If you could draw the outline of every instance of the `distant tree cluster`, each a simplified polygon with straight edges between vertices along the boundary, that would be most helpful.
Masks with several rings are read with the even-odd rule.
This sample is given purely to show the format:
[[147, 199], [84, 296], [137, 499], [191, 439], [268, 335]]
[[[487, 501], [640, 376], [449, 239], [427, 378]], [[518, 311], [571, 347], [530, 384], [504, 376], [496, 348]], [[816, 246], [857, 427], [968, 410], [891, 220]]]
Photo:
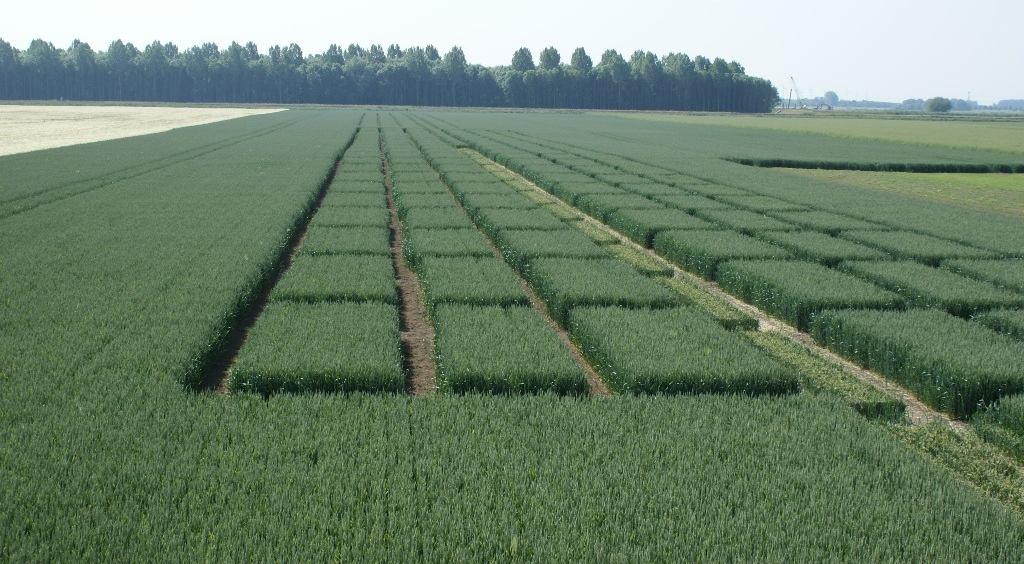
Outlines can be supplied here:
[[915, 111], [922, 111], [934, 113], [943, 113], [951, 111], [963, 112], [981, 109], [985, 109], [975, 101], [971, 101], [955, 98], [935, 97], [926, 100], [922, 99], [908, 99], [903, 101], [900, 105], [900, 109]]
[[739, 63], [674, 53], [661, 57], [647, 51], [637, 51], [627, 60], [615, 50], [605, 51], [596, 65], [583, 48], [575, 49], [567, 65], [553, 46], [540, 51], [537, 64], [528, 48], [516, 50], [509, 65], [490, 68], [469, 63], [458, 46], [442, 56], [433, 46], [405, 48], [373, 45], [368, 49], [354, 44], [344, 49], [335, 45], [318, 54], [305, 55], [298, 45], [276, 46], [261, 54], [254, 43], [233, 43], [223, 50], [211, 42], [182, 51], [170, 43], [153, 42], [141, 50], [117, 39], [104, 51], [95, 51], [86, 43], [75, 40], [68, 49], [55, 48], [51, 43], [36, 39], [23, 51], [0, 39], [0, 99], [56, 99], [191, 102], [377, 104], [407, 105], [680, 110], [752, 112], [769, 112], [779, 98], [770, 81], [748, 75]]
[[943, 113], [948, 112], [954, 107], [950, 99], [942, 97], [934, 97], [924, 102], [924, 111], [932, 113]]
[[1024, 111], [1024, 99], [1008, 99], [1006, 100], [1001, 100], [991, 107], [994, 109], [1013, 111]]
[[937, 97], [929, 99], [907, 99], [900, 102], [888, 102], [865, 100], [848, 100], [842, 99], [833, 91], [827, 91], [823, 96], [807, 100], [808, 105], [815, 106], [822, 104], [827, 104], [835, 108], [854, 109], [871, 109], [918, 112], [946, 113], [951, 111], [958, 112], [965, 112], [982, 110], [989, 111], [1024, 111], [1024, 100], [1003, 100], [991, 105], [981, 105], [977, 101], [954, 98]]

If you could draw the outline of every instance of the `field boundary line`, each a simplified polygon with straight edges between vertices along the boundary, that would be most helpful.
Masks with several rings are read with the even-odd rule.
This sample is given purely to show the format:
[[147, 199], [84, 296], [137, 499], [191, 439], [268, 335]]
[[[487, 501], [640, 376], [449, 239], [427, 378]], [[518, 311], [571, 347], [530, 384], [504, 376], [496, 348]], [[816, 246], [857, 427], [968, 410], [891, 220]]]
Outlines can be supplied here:
[[227, 387], [229, 371], [247, 340], [250, 331], [268, 304], [272, 290], [291, 265], [298, 250], [301, 246], [313, 216], [319, 211], [346, 153], [362, 130], [362, 116], [353, 132], [339, 151], [320, 185], [293, 226], [290, 235], [261, 281], [257, 285], [252, 297], [237, 309], [238, 314], [229, 321], [227, 329], [214, 344], [201, 365], [198, 391], [211, 391], [221, 394], [229, 394]]
[[429, 395], [437, 392], [438, 388], [436, 373], [437, 369], [435, 355], [435, 331], [426, 303], [425, 296], [419, 276], [407, 264], [404, 253], [405, 245], [404, 227], [399, 218], [394, 199], [394, 186], [391, 174], [390, 163], [381, 131], [378, 127], [378, 138], [389, 218], [390, 248], [399, 300], [400, 328], [400, 340], [402, 348], [407, 392], [413, 395]]
[[906, 416], [912, 425], [920, 425], [937, 422], [958, 431], [966, 430], [967, 425], [929, 407], [906, 389], [878, 374], [862, 367], [817, 344], [811, 336], [724, 291], [714, 282], [706, 280], [681, 268], [649, 249], [638, 244], [619, 232], [593, 217], [566, 203], [529, 180], [471, 148], [458, 149], [479, 163], [483, 162], [536, 192], [551, 203], [572, 211], [577, 217], [616, 238], [619, 242], [645, 254], [662, 265], [672, 270], [673, 277], [697, 286], [708, 293], [758, 320], [758, 331], [778, 333], [804, 347], [828, 362], [838, 365], [861, 381], [881, 391], [898, 397], [906, 405]]

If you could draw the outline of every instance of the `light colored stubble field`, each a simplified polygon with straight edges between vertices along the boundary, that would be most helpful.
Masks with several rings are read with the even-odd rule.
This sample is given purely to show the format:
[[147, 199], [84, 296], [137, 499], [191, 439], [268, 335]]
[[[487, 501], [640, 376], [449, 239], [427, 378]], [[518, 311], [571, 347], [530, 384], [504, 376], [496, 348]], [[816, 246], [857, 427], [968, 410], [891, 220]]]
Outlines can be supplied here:
[[202, 107], [91, 106], [27, 105], [0, 105], [0, 155], [12, 154], [57, 147], [154, 133], [187, 126], [202, 124], [251, 115], [275, 112], [281, 109]]

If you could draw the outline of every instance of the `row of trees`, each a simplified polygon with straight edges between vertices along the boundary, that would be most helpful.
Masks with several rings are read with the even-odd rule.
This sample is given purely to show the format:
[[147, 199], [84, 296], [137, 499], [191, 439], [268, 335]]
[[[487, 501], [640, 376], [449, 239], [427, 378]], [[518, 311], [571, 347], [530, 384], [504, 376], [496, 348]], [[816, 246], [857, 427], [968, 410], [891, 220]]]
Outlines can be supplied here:
[[674, 53], [661, 57], [647, 51], [636, 51], [628, 60], [614, 50], [605, 51], [596, 65], [583, 48], [576, 48], [567, 64], [553, 47], [540, 51], [537, 63], [527, 48], [516, 50], [510, 65], [490, 68], [468, 63], [462, 50], [456, 46], [442, 56], [433, 46], [407, 48], [351, 45], [344, 49], [334, 45], [322, 53], [305, 55], [298, 45], [276, 46], [261, 54], [254, 43], [233, 43], [222, 50], [211, 42], [182, 51], [170, 43], [154, 42], [141, 50], [117, 39], [104, 51], [96, 52], [86, 43], [75, 40], [68, 49], [60, 49], [43, 40], [35, 40], [23, 51], [0, 39], [0, 99], [54, 99], [195, 102], [377, 104], [455, 106], [503, 106], [557, 108], [652, 109], [754, 112], [769, 112], [778, 99], [776, 89], [765, 79], [748, 76], [739, 63]]

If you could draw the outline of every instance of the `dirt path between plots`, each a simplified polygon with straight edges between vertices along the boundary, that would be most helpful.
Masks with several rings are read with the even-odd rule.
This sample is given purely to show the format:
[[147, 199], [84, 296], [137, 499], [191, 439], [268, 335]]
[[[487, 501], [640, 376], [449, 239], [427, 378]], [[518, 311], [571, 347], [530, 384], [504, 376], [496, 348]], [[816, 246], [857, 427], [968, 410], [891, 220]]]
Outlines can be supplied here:
[[859, 366], [848, 360], [817, 344], [811, 336], [722, 290], [715, 282], [709, 281], [679, 268], [651, 250], [636, 243], [629, 238], [589, 215], [570, 206], [532, 182], [504, 166], [471, 149], [461, 149], [479, 163], [484, 162], [489, 166], [535, 191], [553, 204], [570, 209], [580, 218], [616, 238], [620, 243], [644, 253], [660, 264], [672, 269], [674, 276], [698, 287], [758, 320], [759, 331], [776, 332], [802, 345], [820, 357], [841, 367], [860, 380], [875, 388], [900, 398], [906, 406], [906, 415], [911, 424], [917, 425], [938, 422], [958, 431], [967, 429], [967, 424], [929, 407], [906, 389], [878, 374]]
[[404, 228], [398, 217], [393, 195], [393, 188], [388, 161], [382, 156], [382, 164], [385, 176], [386, 198], [390, 216], [391, 252], [399, 294], [401, 330], [400, 336], [407, 379], [407, 391], [414, 395], [425, 395], [435, 393], [438, 388], [436, 376], [437, 367], [434, 352], [435, 332], [427, 310], [423, 290], [419, 278], [406, 263], [404, 252]]

